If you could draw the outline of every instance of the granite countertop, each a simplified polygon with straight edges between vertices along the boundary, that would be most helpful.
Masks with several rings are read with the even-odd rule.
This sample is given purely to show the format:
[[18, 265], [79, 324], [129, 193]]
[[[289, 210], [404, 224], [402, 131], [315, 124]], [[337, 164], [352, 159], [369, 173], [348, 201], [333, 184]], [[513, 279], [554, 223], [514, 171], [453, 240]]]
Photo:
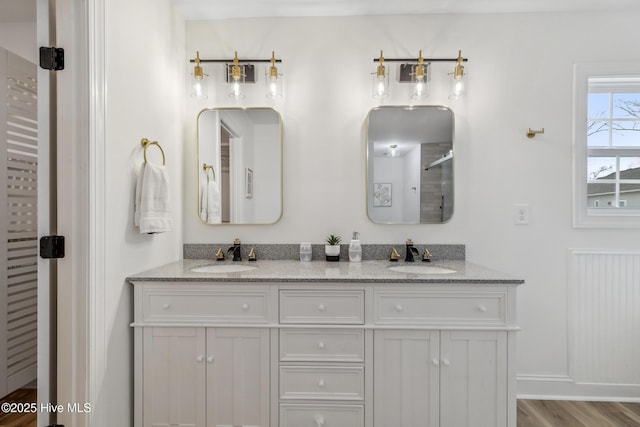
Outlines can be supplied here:
[[[374, 260], [357, 263], [347, 262], [328, 262], [322, 261], [302, 262], [295, 260], [261, 260], [254, 262], [234, 262], [230, 261], [218, 262], [214, 260], [196, 259], [186, 259], [158, 267], [132, 276], [126, 279], [130, 282], [154, 281], [211, 282], [335, 282], [362, 283], [459, 283], [463, 284], [478, 283], [523, 284], [523, 280], [463, 260], [438, 260], [428, 263], [419, 262], [411, 263]], [[229, 265], [245, 265], [257, 268], [248, 271], [228, 273], [196, 273], [190, 270], [197, 267], [222, 264]], [[445, 268], [456, 271], [448, 274], [421, 274], [396, 272], [388, 269], [395, 266], [425, 266]]]

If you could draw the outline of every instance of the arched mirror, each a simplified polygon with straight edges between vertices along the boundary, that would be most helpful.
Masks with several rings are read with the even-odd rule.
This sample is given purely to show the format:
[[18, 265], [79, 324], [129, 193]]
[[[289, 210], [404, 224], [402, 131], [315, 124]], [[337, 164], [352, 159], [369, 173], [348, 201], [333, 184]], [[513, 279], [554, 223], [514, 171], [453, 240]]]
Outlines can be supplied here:
[[204, 109], [198, 116], [198, 214], [201, 220], [207, 224], [268, 224], [277, 222], [282, 214], [282, 122], [280, 114], [271, 108], [232, 108], [228, 109]]
[[367, 119], [367, 213], [372, 222], [390, 224], [445, 223], [451, 219], [454, 206], [453, 139], [454, 135], [454, 114], [447, 106], [382, 106], [370, 110]]

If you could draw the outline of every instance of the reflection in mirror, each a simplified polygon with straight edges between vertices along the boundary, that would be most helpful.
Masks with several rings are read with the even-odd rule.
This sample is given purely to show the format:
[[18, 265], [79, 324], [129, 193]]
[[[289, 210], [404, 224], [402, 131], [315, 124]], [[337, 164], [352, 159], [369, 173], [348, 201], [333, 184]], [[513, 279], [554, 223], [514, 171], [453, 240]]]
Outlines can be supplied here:
[[201, 112], [198, 117], [198, 214], [201, 220], [208, 224], [265, 224], [278, 222], [282, 214], [282, 121], [279, 113], [270, 108], [233, 108], [231, 109], [208, 109]]
[[441, 223], [449, 221], [452, 215], [454, 205], [453, 142], [454, 120], [453, 113], [449, 108], [441, 106], [381, 106], [370, 111], [367, 121], [367, 214], [374, 223]]

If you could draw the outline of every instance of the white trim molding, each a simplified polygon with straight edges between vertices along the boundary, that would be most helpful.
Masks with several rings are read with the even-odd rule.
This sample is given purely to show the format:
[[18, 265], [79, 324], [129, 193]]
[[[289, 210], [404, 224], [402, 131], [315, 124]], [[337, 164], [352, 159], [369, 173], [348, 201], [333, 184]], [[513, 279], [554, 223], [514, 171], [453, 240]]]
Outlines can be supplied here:
[[640, 228], [640, 209], [619, 209], [589, 208], [587, 198], [587, 168], [588, 148], [586, 143], [587, 139], [587, 122], [588, 78], [593, 77], [623, 77], [640, 76], [640, 62], [621, 62], [617, 63], [580, 63], [574, 65], [574, 99], [573, 110], [574, 114], [573, 127], [573, 207], [574, 213], [573, 223], [575, 228]]

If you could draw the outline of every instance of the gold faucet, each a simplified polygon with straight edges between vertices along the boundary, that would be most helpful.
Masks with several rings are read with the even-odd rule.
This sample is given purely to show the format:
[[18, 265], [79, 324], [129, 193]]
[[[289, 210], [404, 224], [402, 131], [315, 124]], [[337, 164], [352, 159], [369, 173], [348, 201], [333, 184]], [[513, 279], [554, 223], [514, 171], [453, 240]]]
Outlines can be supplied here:
[[215, 255], [217, 261], [223, 261], [225, 260], [225, 256], [223, 250], [222, 252], [222, 248], [219, 248]]
[[400, 255], [396, 249], [394, 248], [393, 247], [390, 253], [390, 258], [389, 260], [393, 262], [397, 262], [400, 256]]
[[427, 248], [425, 248], [422, 255], [422, 261], [425, 262], [430, 262], [431, 260], [431, 254]]
[[255, 251], [255, 248], [252, 247], [248, 255], [248, 261], [256, 261], [257, 259]]

